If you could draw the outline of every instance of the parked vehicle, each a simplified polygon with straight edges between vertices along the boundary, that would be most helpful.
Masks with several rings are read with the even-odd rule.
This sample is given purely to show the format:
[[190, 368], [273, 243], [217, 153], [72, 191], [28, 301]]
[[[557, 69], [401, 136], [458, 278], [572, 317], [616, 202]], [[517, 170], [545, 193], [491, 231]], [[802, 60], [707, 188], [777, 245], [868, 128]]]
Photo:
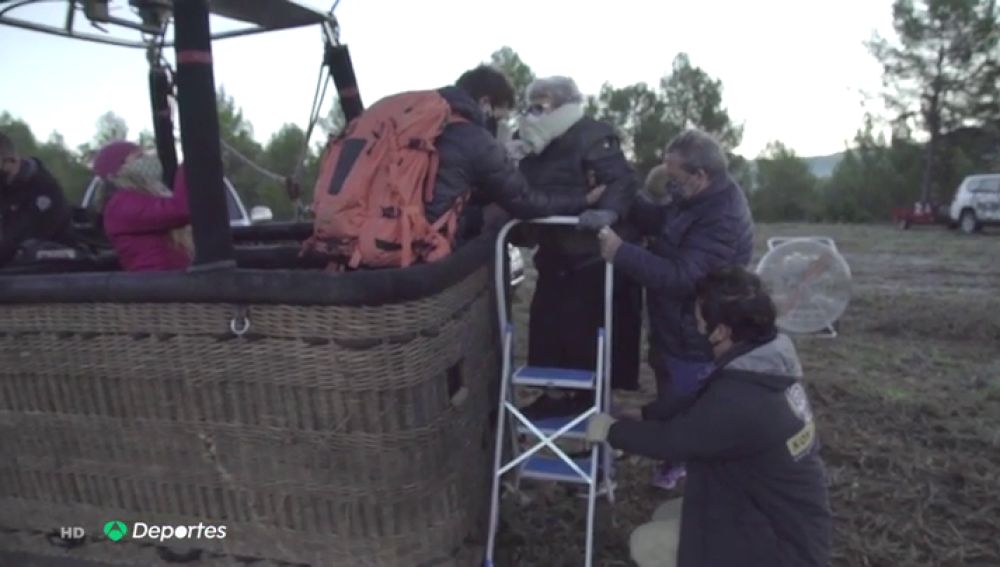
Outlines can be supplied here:
[[914, 225], [927, 225], [940, 223], [947, 220], [947, 208], [944, 206], [945, 218], [941, 217], [942, 206], [931, 203], [918, 202], [909, 207], [897, 207], [892, 209], [890, 214], [894, 224], [901, 229], [905, 230]]
[[949, 215], [951, 226], [960, 228], [964, 233], [969, 234], [976, 232], [985, 225], [1000, 225], [1000, 173], [971, 175], [965, 178], [959, 187], [950, 206]]

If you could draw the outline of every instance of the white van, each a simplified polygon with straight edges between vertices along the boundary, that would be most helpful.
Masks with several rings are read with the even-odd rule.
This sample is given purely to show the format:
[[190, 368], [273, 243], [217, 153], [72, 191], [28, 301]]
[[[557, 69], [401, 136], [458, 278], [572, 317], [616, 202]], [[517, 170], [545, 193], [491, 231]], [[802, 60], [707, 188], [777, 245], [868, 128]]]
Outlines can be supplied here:
[[980, 174], [966, 177], [959, 187], [949, 208], [949, 216], [953, 226], [959, 227], [964, 233], [969, 234], [976, 232], [984, 225], [1000, 225], [1000, 174]]

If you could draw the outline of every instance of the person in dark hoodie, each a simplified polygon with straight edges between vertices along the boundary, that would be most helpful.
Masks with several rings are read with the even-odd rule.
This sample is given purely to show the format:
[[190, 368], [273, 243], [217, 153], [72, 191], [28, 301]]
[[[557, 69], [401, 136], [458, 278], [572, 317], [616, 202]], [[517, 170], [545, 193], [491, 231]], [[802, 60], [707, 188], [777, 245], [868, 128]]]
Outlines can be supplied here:
[[802, 381], [802, 368], [790, 338], [777, 332], [775, 306], [757, 275], [736, 266], [713, 272], [696, 285], [696, 316], [698, 328], [710, 343], [717, 368], [701, 382], [693, 397], [658, 402], [644, 408], [642, 421], [617, 420], [606, 414], [596, 414], [588, 423], [587, 437], [590, 442], [608, 442], [614, 448], [642, 456], [687, 462], [688, 476], [684, 496], [659, 506], [651, 522], [639, 526], [630, 537], [631, 556], [642, 567], [826, 567], [830, 559], [831, 520], [824, 468], [819, 455], [819, 442], [812, 412]]
[[[591, 231], [624, 219], [641, 184], [621, 148], [619, 137], [612, 126], [584, 115], [584, 98], [572, 78], [555, 76], [535, 80], [526, 88], [526, 108], [519, 118], [515, 141], [508, 143], [508, 150], [535, 191], [558, 195], [584, 195], [592, 186], [605, 185], [607, 189], [593, 210], [582, 213], [578, 226], [521, 226], [521, 244], [538, 244], [533, 260], [538, 275], [530, 309], [528, 356], [529, 366], [594, 370], [597, 359], [597, 330], [604, 325], [604, 263]], [[618, 272], [614, 280], [611, 373], [611, 387], [622, 390], [638, 390], [642, 299], [642, 286]], [[593, 392], [576, 392], [556, 398], [547, 392], [523, 409], [525, 415], [534, 419], [562, 415], [577, 414], [593, 404]]]
[[[747, 266], [751, 260], [753, 244], [753, 222], [745, 193], [728, 174], [725, 154], [715, 139], [700, 130], [687, 130], [669, 143], [664, 154], [669, 205], [663, 206], [644, 198], [634, 199], [628, 218], [643, 234], [651, 236], [646, 247], [624, 241], [612, 228], [602, 229], [599, 235], [603, 257], [618, 270], [637, 281], [645, 288], [650, 330], [649, 362], [655, 373], [658, 400], [692, 395], [701, 379], [712, 370], [712, 349], [706, 338], [698, 333], [694, 310], [695, 283], [711, 271], [728, 266]], [[654, 478], [654, 485], [668, 489], [673, 488], [686, 472], [681, 462], [664, 463]]]
[[71, 230], [72, 212], [59, 183], [37, 158], [19, 156], [12, 139], [0, 132], [0, 232], [0, 267], [15, 257], [22, 244], [31, 239], [53, 242], [72, 246], [76, 243]]
[[494, 203], [516, 218], [529, 218], [559, 214], [568, 215], [579, 214], [599, 200], [605, 187], [596, 187], [586, 193], [556, 194], [534, 191], [508, 155], [505, 146], [496, 139], [499, 123], [507, 118], [515, 105], [515, 91], [509, 79], [500, 71], [490, 66], [482, 65], [463, 74], [454, 85], [438, 89], [438, 93], [447, 101], [453, 111], [468, 121], [448, 124], [436, 141], [439, 163], [433, 195], [425, 210], [428, 221], [434, 222], [450, 209], [455, 200], [469, 194], [469, 200], [460, 217], [457, 233], [459, 241], [473, 238], [483, 228], [483, 208]]

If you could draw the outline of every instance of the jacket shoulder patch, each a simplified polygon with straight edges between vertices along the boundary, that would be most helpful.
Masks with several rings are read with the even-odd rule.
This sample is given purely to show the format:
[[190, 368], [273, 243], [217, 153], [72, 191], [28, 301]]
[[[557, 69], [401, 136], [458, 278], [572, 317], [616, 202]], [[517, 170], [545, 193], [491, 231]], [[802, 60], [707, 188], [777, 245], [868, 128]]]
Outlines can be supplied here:
[[796, 417], [803, 422], [803, 427], [786, 441], [787, 448], [793, 459], [798, 460], [810, 452], [815, 445], [816, 438], [815, 431], [815, 425], [810, 405], [804, 388], [800, 382], [796, 382], [785, 390], [785, 398], [791, 410]]

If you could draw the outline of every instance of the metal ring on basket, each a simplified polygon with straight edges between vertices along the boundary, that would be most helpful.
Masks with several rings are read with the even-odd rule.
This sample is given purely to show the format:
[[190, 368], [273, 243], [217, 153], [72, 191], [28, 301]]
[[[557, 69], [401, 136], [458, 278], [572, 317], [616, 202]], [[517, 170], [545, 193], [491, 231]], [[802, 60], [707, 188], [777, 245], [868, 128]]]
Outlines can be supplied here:
[[233, 334], [238, 337], [241, 337], [249, 331], [251, 324], [247, 308], [240, 307], [230, 322], [230, 329]]

